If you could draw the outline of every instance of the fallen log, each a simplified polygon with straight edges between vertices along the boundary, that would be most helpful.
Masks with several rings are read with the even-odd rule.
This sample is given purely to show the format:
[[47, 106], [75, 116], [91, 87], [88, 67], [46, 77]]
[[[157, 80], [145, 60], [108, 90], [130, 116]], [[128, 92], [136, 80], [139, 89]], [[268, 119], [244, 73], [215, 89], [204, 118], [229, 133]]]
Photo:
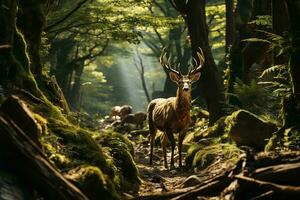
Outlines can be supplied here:
[[80, 190], [67, 180], [48, 162], [46, 158], [38, 147], [13, 121], [8, 118], [4, 118], [2, 113], [0, 119], [0, 157], [5, 161], [11, 164], [18, 175], [22, 177], [25, 181], [31, 185], [46, 199], [51, 199], [55, 200], [59, 199], [74, 200], [86, 200], [88, 199]]
[[271, 181], [280, 184], [299, 185], [300, 169], [300, 161], [299, 163], [283, 164], [270, 166], [256, 169], [252, 174], [253, 178], [265, 181]]
[[276, 199], [295, 199], [299, 198], [300, 194], [300, 187], [298, 186], [282, 185], [264, 181], [262, 181], [252, 178], [241, 175], [235, 175], [234, 178], [241, 180], [248, 183], [249, 184], [256, 186], [260, 189], [265, 189], [273, 191], [275, 196], [276, 196]]

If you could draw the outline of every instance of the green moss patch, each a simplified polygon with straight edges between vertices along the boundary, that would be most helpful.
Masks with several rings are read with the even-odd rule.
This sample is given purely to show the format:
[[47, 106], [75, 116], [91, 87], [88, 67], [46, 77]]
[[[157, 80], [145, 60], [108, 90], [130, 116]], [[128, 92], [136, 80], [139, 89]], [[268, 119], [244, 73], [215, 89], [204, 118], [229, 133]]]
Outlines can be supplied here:
[[135, 190], [140, 181], [138, 177], [138, 171], [133, 159], [134, 151], [132, 143], [124, 136], [118, 133], [114, 132], [104, 132], [95, 137], [96, 141], [103, 146], [106, 151], [112, 158], [110, 161], [117, 167], [116, 171], [119, 178], [115, 181], [119, 181], [119, 188], [122, 190]]

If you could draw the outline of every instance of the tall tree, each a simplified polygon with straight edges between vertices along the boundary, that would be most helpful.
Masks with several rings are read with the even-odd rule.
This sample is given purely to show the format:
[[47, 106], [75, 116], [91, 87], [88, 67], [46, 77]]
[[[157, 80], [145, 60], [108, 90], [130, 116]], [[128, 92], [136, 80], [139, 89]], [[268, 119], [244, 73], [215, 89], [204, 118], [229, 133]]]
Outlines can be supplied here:
[[288, 12], [290, 20], [290, 30], [292, 41], [292, 49], [290, 53], [289, 69], [290, 71], [292, 82], [292, 95], [286, 99], [285, 99], [284, 103], [285, 115], [285, 119], [284, 121], [287, 128], [292, 126], [299, 125], [300, 117], [300, 60], [300, 20], [299, 22], [300, 16], [300, 0], [286, 0]]
[[185, 20], [187, 25], [190, 38], [191, 42], [192, 53], [193, 57], [197, 58], [197, 52], [199, 51], [199, 47], [203, 49], [205, 56], [205, 63], [203, 67], [201, 72], [202, 74], [201, 79], [198, 83], [197, 87], [199, 88], [197, 92], [198, 95], [202, 93], [205, 99], [210, 116], [210, 124], [214, 123], [217, 120], [224, 114], [224, 106], [225, 100], [224, 93], [224, 89], [221, 77], [218, 72], [217, 67], [214, 61], [208, 39], [208, 28], [206, 23], [205, 6], [205, 0], [190, 0], [186, 3], [180, 0], [174, 0], [173, 5], [181, 14]]
[[234, 40], [235, 29], [234, 16], [234, 1], [232, 0], [227, 0], [225, 1], [226, 9], [226, 29], [225, 46], [225, 52], [226, 54], [229, 53], [229, 49], [232, 44], [233, 44]]

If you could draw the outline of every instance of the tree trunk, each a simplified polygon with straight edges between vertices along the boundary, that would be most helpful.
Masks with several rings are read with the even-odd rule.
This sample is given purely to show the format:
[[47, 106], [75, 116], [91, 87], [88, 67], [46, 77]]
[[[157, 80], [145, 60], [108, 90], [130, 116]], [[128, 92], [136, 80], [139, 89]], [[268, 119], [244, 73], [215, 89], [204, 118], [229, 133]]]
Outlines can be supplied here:
[[30, 63], [27, 52], [26, 45], [24, 38], [22, 34], [18, 29], [16, 25], [17, 13], [17, 4], [16, 0], [2, 0], [0, 8], [0, 30], [1, 35], [0, 40], [0, 45], [9, 45], [9, 48], [1, 49], [0, 60], [0, 82], [3, 86], [8, 87], [16, 86], [20, 88], [25, 88], [33, 94], [39, 97], [43, 96], [41, 92], [38, 88], [33, 76], [32, 75], [30, 69]]
[[78, 110], [80, 109], [80, 99], [81, 81], [81, 77], [83, 72], [84, 66], [84, 61], [80, 61], [77, 65], [76, 63], [75, 73], [74, 82], [73, 86], [71, 90], [69, 101], [73, 109]]
[[300, 20], [299, 22], [300, 16], [300, 0], [286, 0], [288, 12], [290, 20], [290, 31], [292, 38], [292, 50], [290, 56], [289, 66], [292, 83], [292, 89], [293, 95], [285, 99], [284, 100], [284, 124], [287, 128], [292, 126], [299, 125], [300, 117], [300, 107], [299, 109], [300, 101], [300, 56], [299, 58], [300, 52]]
[[229, 53], [229, 49], [232, 44], [233, 46], [234, 38], [235, 29], [234, 18], [234, 2], [231, 0], [226, 0], [226, 29], [225, 48], [225, 52], [226, 54]]
[[208, 28], [206, 23], [205, 8], [205, 0], [189, 0], [186, 9], [186, 20], [188, 27], [193, 55], [193, 57], [197, 58], [197, 53], [199, 50], [199, 46], [203, 49], [205, 57], [205, 63], [203, 67], [201, 72], [202, 74], [200, 80], [197, 84], [199, 91], [196, 93], [203, 93], [206, 102], [208, 110], [210, 114], [210, 124], [216, 122], [224, 113], [223, 109], [225, 101], [223, 84], [219, 74], [218, 73], [217, 67], [214, 61], [210, 46], [208, 40]]
[[35, 75], [36, 79], [42, 75], [42, 68], [40, 54], [41, 36], [45, 19], [43, 12], [43, 5], [42, 1], [19, 1], [20, 6], [19, 7], [17, 25], [20, 29], [22, 33], [27, 44], [28, 52], [30, 60], [30, 66], [31, 72]]
[[[274, 33], [281, 36], [285, 36], [285, 35], [289, 30], [289, 25], [290, 27], [289, 20], [287, 10], [286, 2], [282, 0], [272, 0], [272, 23], [273, 33]], [[288, 62], [288, 55], [286, 54], [278, 56], [277, 55], [276, 56], [277, 52], [275, 52], [274, 57], [274, 65], [287, 64]]]

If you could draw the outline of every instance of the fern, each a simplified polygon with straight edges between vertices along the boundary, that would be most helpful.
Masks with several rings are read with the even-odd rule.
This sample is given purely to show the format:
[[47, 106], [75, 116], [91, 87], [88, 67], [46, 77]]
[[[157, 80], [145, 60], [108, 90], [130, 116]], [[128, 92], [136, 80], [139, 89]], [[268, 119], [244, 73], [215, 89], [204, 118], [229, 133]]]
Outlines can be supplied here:
[[273, 74], [279, 71], [280, 70], [285, 70], [287, 69], [285, 65], [275, 65], [273, 66], [272, 66], [264, 70], [259, 77], [260, 78], [261, 78], [267, 75]]
[[260, 33], [261, 33], [263, 38], [248, 38], [241, 41], [250, 42], [260, 42], [265, 43], [269, 45], [268, 50], [268, 52], [274, 51], [276, 54], [276, 56], [279, 56], [288, 52], [292, 49], [292, 45], [290, 37], [288, 33], [284, 33], [284, 35], [283, 36], [277, 35], [277, 34], [262, 30], [255, 30]]

